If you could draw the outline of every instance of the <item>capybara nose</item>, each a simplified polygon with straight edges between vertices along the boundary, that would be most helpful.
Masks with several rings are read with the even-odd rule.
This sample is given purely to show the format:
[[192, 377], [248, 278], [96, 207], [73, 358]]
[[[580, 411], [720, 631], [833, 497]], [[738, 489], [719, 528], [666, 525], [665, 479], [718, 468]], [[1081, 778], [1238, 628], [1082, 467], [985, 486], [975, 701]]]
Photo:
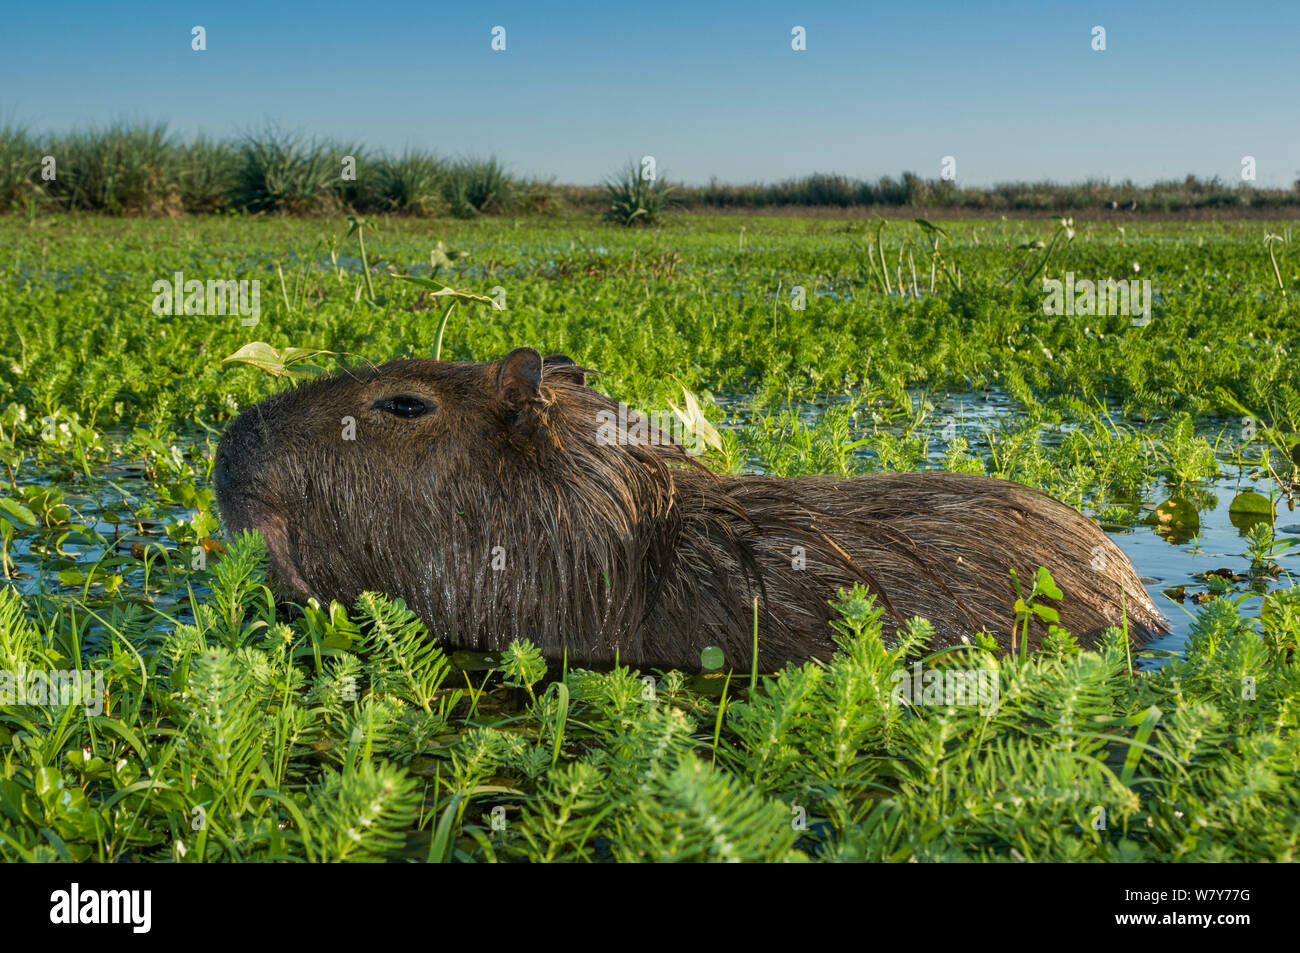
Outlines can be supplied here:
[[262, 446], [261, 435], [258, 428], [249, 425], [242, 416], [229, 425], [218, 444], [212, 471], [212, 482], [219, 508], [228, 515], [232, 512], [232, 508], [249, 488], [252, 461], [256, 459]]

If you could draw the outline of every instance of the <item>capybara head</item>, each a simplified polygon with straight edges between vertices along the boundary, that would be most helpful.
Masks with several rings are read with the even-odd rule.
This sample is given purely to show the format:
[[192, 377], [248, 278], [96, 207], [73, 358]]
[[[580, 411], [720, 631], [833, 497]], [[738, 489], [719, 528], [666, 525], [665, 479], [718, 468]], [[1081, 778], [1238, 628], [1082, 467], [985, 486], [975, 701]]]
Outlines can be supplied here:
[[[317, 379], [274, 396], [242, 413], [221, 438], [213, 471], [218, 504], [228, 530], [258, 529], [267, 541], [273, 574], [294, 596], [349, 600], [368, 589], [403, 598], [439, 638], [453, 645], [490, 651], [526, 636], [556, 658], [583, 638], [585, 659], [613, 661], [616, 635], [636, 628], [648, 608], [673, 536], [673, 477], [664, 460], [671, 448], [619, 444], [602, 435], [597, 414], [617, 411], [616, 403], [585, 385], [585, 371], [567, 357], [521, 348], [492, 363], [455, 363], [413, 358]], [[593, 645], [593, 633], [610, 634]]]

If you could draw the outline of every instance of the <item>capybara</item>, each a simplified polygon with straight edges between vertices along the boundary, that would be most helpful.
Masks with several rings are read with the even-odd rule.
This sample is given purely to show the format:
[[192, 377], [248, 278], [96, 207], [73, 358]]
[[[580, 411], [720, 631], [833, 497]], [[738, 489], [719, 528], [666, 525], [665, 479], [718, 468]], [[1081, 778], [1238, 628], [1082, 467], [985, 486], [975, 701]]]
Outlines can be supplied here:
[[[492, 652], [526, 637], [549, 659], [581, 664], [698, 669], [703, 648], [719, 646], [729, 667], [747, 669], [752, 662], [753, 600], [759, 599], [759, 665], [766, 670], [834, 652], [828, 600], [858, 581], [875, 593], [888, 632], [915, 615], [932, 621], [937, 648], [984, 630], [1009, 647], [1016, 599], [1009, 569], [1028, 587], [1038, 566], [1047, 566], [1064, 592], [1059, 623], [1088, 645], [1107, 627], [1123, 625], [1123, 603], [1131, 636], [1139, 642], [1166, 628], [1128, 560], [1097, 526], [1068, 506], [1016, 483], [946, 472], [885, 473], [849, 478], [716, 475], [673, 444], [610, 440], [602, 425], [619, 406], [586, 383], [586, 372], [567, 357], [521, 348], [492, 363], [463, 363], [410, 358], [315, 379], [247, 408], [224, 432], [213, 469], [217, 498], [227, 530], [258, 529], [267, 541], [273, 575], [294, 597], [349, 601], [368, 589], [403, 599], [445, 646]], [[1029, 644], [1036, 645], [1046, 630], [1034, 622]]]

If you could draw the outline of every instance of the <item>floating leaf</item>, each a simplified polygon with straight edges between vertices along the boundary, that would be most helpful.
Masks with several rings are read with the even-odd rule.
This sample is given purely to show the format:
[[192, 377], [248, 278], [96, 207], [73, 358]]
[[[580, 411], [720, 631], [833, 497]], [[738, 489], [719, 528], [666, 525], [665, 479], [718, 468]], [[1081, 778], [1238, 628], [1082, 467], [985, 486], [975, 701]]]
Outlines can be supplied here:
[[1271, 523], [1274, 515], [1272, 503], [1265, 497], [1253, 491], [1243, 491], [1234, 498], [1229, 508], [1229, 521], [1240, 530], [1248, 530], [1253, 526], [1260, 523]]
[[320, 349], [311, 349], [291, 347], [279, 350], [263, 342], [254, 342], [247, 344], [231, 355], [223, 359], [223, 363], [237, 362], [250, 364], [274, 376], [287, 375], [296, 378], [310, 377], [321, 373], [323, 369], [305, 362], [315, 357], [323, 355], [333, 355], [337, 352]]
[[1155, 507], [1155, 520], [1157, 533], [1169, 542], [1178, 543], [1186, 542], [1200, 530], [1199, 514], [1194, 506], [1186, 499], [1179, 497], [1172, 497]]
[[0, 519], [10, 523], [16, 528], [20, 526], [33, 527], [38, 526], [38, 521], [35, 515], [29, 508], [14, 500], [6, 498], [0, 498]]
[[1199, 515], [1196, 509], [1188, 500], [1178, 497], [1172, 497], [1157, 506], [1155, 512], [1156, 518], [1163, 524], [1199, 527]]
[[1273, 509], [1271, 502], [1265, 497], [1258, 493], [1251, 491], [1244, 491], [1236, 496], [1230, 505], [1229, 512], [1272, 515]]
[[433, 297], [439, 297], [448, 298], [467, 303], [482, 303], [490, 305], [494, 305], [494, 299], [489, 296], [453, 288], [435, 280], [420, 276], [404, 275], [392, 275], [391, 277], [408, 282], [414, 285], [428, 290]]

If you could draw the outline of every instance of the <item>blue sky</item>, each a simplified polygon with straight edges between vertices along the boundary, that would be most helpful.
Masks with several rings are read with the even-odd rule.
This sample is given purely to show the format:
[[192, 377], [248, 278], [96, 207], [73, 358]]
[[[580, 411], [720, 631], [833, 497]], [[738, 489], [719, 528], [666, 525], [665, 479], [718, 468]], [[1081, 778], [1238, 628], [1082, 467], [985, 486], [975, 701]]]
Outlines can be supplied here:
[[[943, 156], [955, 156], [958, 183], [1098, 177], [1143, 182], [1192, 173], [1239, 181], [1242, 156], [1255, 156], [1259, 185], [1288, 185], [1300, 175], [1300, 2], [1212, 3], [978, 3], [929, 0], [925, 3], [613, 2], [528, 3], [354, 2], [67, 2], [9, 3], [0, 22], [0, 117], [51, 131], [118, 118], [164, 120], [178, 133], [228, 135], [276, 122], [282, 128], [396, 149], [410, 145], [450, 154], [497, 155], [517, 173], [580, 183], [598, 182], [629, 158], [652, 153], [664, 175], [687, 182], [772, 180], [819, 171], [870, 177], [909, 170], [937, 178]], [[793, 25], [806, 27], [807, 50], [795, 53], [789, 44]], [[207, 51], [190, 50], [191, 26], [207, 28]], [[1090, 49], [1093, 26], [1106, 27], [1106, 52]], [[491, 51], [491, 29], [505, 26], [507, 50]]]

